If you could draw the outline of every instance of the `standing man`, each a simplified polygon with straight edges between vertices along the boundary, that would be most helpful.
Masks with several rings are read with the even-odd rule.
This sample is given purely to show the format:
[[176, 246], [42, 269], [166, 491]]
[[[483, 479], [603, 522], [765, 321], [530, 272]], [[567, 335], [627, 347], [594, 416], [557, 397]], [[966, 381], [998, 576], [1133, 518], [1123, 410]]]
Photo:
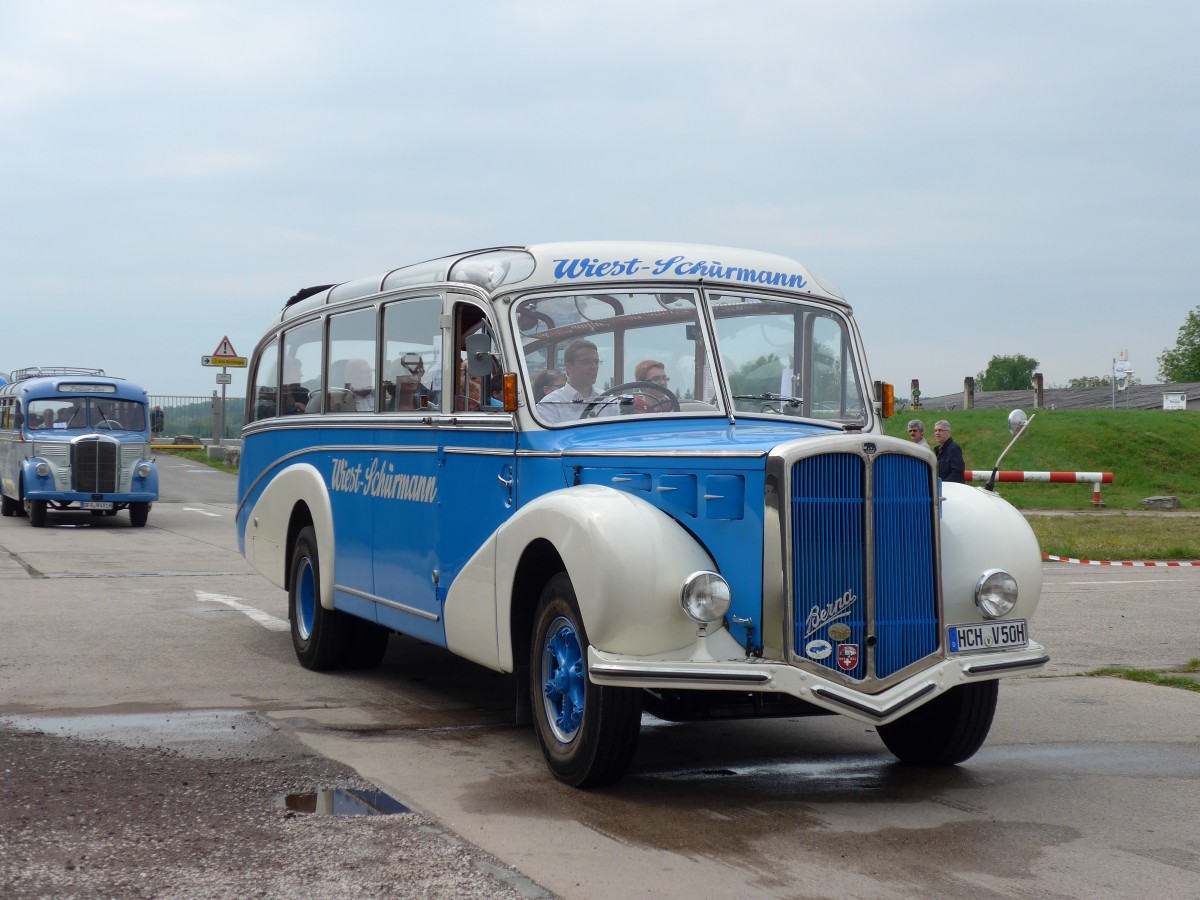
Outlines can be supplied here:
[[909, 422], [907, 428], [910, 440], [915, 443], [928, 449], [929, 445], [924, 437], [925, 431], [922, 420], [918, 419], [914, 419]]
[[945, 420], [939, 420], [934, 426], [934, 435], [938, 445], [935, 451], [938, 462], [938, 475], [943, 481], [959, 483], [965, 483], [965, 464], [961, 449], [951, 436], [951, 425]]
[[[564, 359], [567, 381], [563, 387], [549, 393], [537, 403], [536, 410], [546, 423], [555, 424], [580, 418], [586, 408], [586, 402], [599, 396], [594, 387], [601, 361], [597, 346], [590, 341], [581, 339], [573, 341], [565, 350]], [[600, 410], [599, 415], [611, 415], [616, 413], [615, 408]]]

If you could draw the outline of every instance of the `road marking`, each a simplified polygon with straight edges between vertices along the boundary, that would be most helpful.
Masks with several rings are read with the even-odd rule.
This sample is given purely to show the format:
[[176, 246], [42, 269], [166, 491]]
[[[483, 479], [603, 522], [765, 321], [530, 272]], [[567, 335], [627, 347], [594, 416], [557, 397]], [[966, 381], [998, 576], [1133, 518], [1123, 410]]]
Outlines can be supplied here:
[[242, 603], [239, 598], [197, 590], [194, 591], [200, 602], [211, 602], [225, 604], [238, 611], [243, 613], [269, 630], [276, 631], [286, 631], [290, 629], [289, 622], [278, 618], [260, 610]]
[[192, 511], [199, 512], [204, 515], [212, 517], [222, 517], [221, 514], [213, 513], [202, 509], [189, 507], [183, 507], [182, 510], [185, 511]]

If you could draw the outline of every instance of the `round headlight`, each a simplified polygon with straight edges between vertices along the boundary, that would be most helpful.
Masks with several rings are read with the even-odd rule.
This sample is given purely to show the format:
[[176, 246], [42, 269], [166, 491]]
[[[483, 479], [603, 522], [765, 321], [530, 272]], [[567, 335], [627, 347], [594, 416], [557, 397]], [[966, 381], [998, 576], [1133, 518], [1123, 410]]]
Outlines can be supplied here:
[[141, 478], [148, 478], [151, 472], [151, 466], [147, 463], [141, 463], [136, 471]]
[[36, 474], [40, 477], [47, 477], [50, 473], [50, 468], [46, 462], [38, 462], [35, 467]]
[[696, 622], [704, 624], [721, 620], [730, 607], [731, 599], [731, 590], [725, 579], [715, 572], [701, 571], [688, 576], [683, 585], [681, 593], [681, 604], [685, 613]]
[[1016, 579], [1007, 571], [1000, 569], [989, 569], [982, 574], [975, 589], [975, 603], [986, 618], [999, 618], [1009, 613], [1015, 605], [1018, 597], [1018, 589]]

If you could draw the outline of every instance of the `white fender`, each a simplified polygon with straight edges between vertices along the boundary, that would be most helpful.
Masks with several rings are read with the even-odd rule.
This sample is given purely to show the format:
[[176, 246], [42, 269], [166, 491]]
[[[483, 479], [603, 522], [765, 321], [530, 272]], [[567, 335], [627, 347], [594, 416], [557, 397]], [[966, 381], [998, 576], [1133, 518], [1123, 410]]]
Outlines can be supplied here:
[[941, 523], [942, 575], [946, 620], [948, 624], [979, 621], [984, 617], [974, 603], [974, 590], [981, 573], [991, 568], [1004, 568], [1015, 577], [1018, 585], [1018, 602], [1008, 617], [1031, 619], [1040, 598], [1042, 583], [1042, 558], [1036, 536], [1020, 512], [994, 492], [955, 483], [942, 483]]
[[663, 653], [694, 645], [699, 627], [680, 609], [680, 589], [687, 576], [699, 570], [715, 571], [715, 563], [694, 538], [668, 515], [640, 498], [605, 486], [575, 486], [543, 495], [521, 509], [472, 557], [451, 586], [445, 606], [446, 643], [451, 651], [502, 671], [513, 671], [513, 654], [509, 626], [515, 572], [523, 551], [532, 541], [543, 538], [554, 545], [572, 581], [590, 643], [601, 651], [617, 654], [644, 655]]
[[333, 609], [334, 562], [334, 535], [331, 506], [325, 481], [315, 467], [306, 463], [296, 463], [281, 470], [265, 487], [247, 517], [246, 540], [247, 555], [257, 571], [279, 587], [286, 585], [287, 529], [295, 504], [302, 502], [306, 504], [311, 514], [320, 556], [320, 594], [323, 608]]

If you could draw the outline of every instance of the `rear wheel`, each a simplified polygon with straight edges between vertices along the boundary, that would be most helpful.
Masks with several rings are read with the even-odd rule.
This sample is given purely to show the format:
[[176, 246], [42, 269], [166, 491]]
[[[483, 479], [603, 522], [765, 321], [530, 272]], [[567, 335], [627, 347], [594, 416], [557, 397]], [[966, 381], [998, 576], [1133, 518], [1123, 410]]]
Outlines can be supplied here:
[[139, 503], [131, 503], [129, 506], [130, 519], [133, 527], [144, 527], [147, 522], [151, 504], [147, 502], [141, 502]]
[[20, 503], [16, 500], [6, 495], [0, 494], [0, 515], [7, 517], [11, 517], [17, 514], [20, 509]]
[[640, 726], [640, 694], [636, 689], [604, 687], [591, 684], [587, 674], [587, 653], [588, 641], [571, 581], [565, 573], [558, 573], [548, 582], [540, 598], [533, 629], [530, 652], [530, 690], [534, 726], [549, 768], [557, 778], [575, 787], [594, 787], [614, 783], [626, 773], [636, 750]]
[[998, 680], [965, 684], [951, 689], [898, 721], [877, 728], [878, 733], [889, 750], [902, 762], [925, 766], [948, 766], [962, 762], [974, 755], [985, 741], [990, 729], [998, 699]]
[[320, 584], [320, 567], [315, 530], [310, 526], [301, 530], [296, 540], [291, 566], [289, 586], [289, 618], [294, 649], [301, 665], [312, 670], [332, 669], [344, 664], [352, 622], [348, 616], [336, 610], [327, 610], [321, 605]]
[[47, 516], [47, 501], [41, 500], [27, 500], [25, 502], [25, 510], [32, 527], [42, 527], [46, 524]]

